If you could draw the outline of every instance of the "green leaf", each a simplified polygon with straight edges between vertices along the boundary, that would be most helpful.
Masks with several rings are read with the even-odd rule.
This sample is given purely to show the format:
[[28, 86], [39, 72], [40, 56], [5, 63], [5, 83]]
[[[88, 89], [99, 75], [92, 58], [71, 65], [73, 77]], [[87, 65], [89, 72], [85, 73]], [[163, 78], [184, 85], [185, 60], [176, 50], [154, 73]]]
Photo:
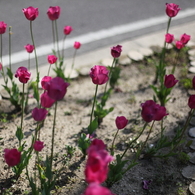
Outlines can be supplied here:
[[15, 134], [19, 141], [21, 141], [22, 140], [24, 136], [21, 128], [19, 127], [17, 127], [17, 129], [16, 134]]
[[88, 127], [88, 133], [91, 135], [98, 127], [98, 118], [96, 117], [90, 124]]

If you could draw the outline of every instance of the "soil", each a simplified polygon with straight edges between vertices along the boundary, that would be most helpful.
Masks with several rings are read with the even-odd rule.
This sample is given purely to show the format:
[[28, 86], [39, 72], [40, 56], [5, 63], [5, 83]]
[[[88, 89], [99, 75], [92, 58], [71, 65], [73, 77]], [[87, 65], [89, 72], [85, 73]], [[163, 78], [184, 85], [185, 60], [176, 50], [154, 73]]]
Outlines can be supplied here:
[[[80, 76], [78, 79], [72, 80], [64, 99], [58, 102], [56, 127], [55, 134], [55, 144], [54, 169], [64, 168], [56, 184], [53, 194], [74, 195], [82, 194], [87, 185], [85, 182], [84, 171], [86, 159], [82, 158], [82, 154], [78, 147], [78, 139], [81, 132], [86, 132], [86, 128], [89, 124], [92, 102], [95, 90], [95, 86], [91, 81], [90, 76], [84, 77]], [[106, 116], [96, 132], [96, 137], [103, 140], [109, 148], [111, 145], [113, 137], [116, 131], [115, 120], [117, 116], [125, 116], [129, 119], [129, 123], [125, 129], [120, 131], [116, 140], [116, 146], [115, 153], [122, 153], [124, 150], [129, 139], [135, 136], [144, 123], [140, 115], [141, 111], [140, 104], [148, 100], [153, 98], [154, 93], [150, 86], [153, 82], [155, 77], [155, 67], [152, 59], [158, 59], [154, 56], [139, 62], [134, 62], [129, 65], [121, 66], [121, 71], [120, 78], [106, 105], [107, 108], [114, 107], [114, 110]], [[116, 182], [110, 189], [114, 194], [121, 195], [189, 195], [188, 188], [192, 180], [183, 178], [181, 172], [183, 167], [185, 167], [189, 164], [188, 160], [177, 155], [166, 159], [154, 158], [146, 158], [143, 156], [139, 160], [139, 164], [134, 167], [127, 172], [120, 181]], [[1, 151], [0, 164], [1, 169], [0, 180], [0, 184], [1, 194], [6, 191], [6, 194], [30, 194], [30, 190], [27, 178], [24, 171], [16, 182], [13, 172], [10, 170], [7, 181], [6, 179], [8, 168], [3, 158], [3, 150], [6, 148], [18, 147], [18, 142], [15, 135], [17, 125], [20, 125], [20, 113], [10, 113], [13, 109], [8, 100], [1, 99], [1, 112], [8, 114], [1, 115], [0, 132], [2, 140], [0, 142]], [[175, 133], [175, 129], [178, 125], [182, 126], [187, 117], [189, 110], [187, 103], [189, 94], [185, 88], [179, 83], [173, 89], [166, 107], [169, 114], [164, 121], [166, 125], [165, 135], [172, 137]], [[49, 111], [49, 115], [46, 119], [40, 133], [40, 140], [45, 142], [45, 147], [40, 153], [43, 158], [50, 153], [51, 138], [54, 112], [53, 106]], [[29, 113], [25, 115], [23, 131], [25, 136], [26, 148], [30, 146], [31, 140], [31, 136], [34, 132], [36, 127], [36, 122], [32, 119], [30, 111], [36, 106], [35, 101], [31, 98], [29, 108]], [[160, 123], [156, 122], [149, 142], [150, 146], [155, 145], [160, 131]], [[176, 68], [176, 78], [178, 79], [185, 75], [187, 68], [181, 65]], [[76, 149], [73, 156], [70, 161], [67, 161], [66, 145], [75, 147]], [[135, 154], [135, 149], [130, 149], [125, 158], [131, 161]], [[183, 145], [177, 148], [177, 152], [183, 152], [187, 153], [190, 151], [189, 147]], [[152, 180], [148, 190], [144, 190], [142, 186], [143, 180]], [[188, 59], [185, 53], [180, 60], [180, 64], [188, 64]], [[35, 167], [33, 157], [28, 167], [30, 171]], [[98, 91], [98, 95], [103, 92], [105, 86], [99, 86]], [[147, 135], [147, 131], [139, 140], [139, 142], [144, 140]], [[173, 64], [173, 57], [168, 59], [169, 64]], [[184, 139], [190, 139], [186, 134]], [[106, 182], [102, 185], [106, 186]]]

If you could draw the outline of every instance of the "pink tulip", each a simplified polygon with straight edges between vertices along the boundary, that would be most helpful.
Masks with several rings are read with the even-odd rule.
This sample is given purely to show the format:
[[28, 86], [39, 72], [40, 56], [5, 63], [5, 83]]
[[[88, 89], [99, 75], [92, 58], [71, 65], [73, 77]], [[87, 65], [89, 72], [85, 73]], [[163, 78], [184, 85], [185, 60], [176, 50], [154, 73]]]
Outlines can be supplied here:
[[47, 12], [47, 14], [49, 18], [49, 19], [53, 21], [53, 20], [57, 20], [59, 18], [61, 9], [59, 6], [53, 6], [55, 7], [50, 6]]
[[180, 40], [184, 45], [187, 44], [191, 37], [191, 36], [186, 34], [185, 32], [183, 35], [182, 34]]
[[24, 47], [28, 53], [32, 53], [34, 49], [34, 45], [27, 44], [27, 45], [24, 46]]
[[27, 83], [30, 78], [31, 74], [27, 69], [26, 67], [19, 67], [16, 72], [15, 75], [16, 78], [19, 78], [19, 81], [22, 83]]
[[43, 121], [46, 117], [48, 113], [48, 111], [44, 108], [37, 108], [37, 107], [33, 109], [32, 112], [32, 116], [35, 121]]
[[180, 7], [179, 9], [179, 5], [172, 3], [168, 4], [167, 2], [166, 5], [166, 14], [170, 17], [175, 17], [181, 9]]
[[61, 100], [63, 98], [67, 91], [67, 87], [69, 86], [69, 83], [65, 82], [62, 78], [58, 77], [56, 77], [54, 78], [49, 81], [47, 86], [48, 96], [56, 101]]
[[48, 58], [48, 63], [50, 64], [54, 64], [56, 62], [58, 58], [54, 55], [48, 55], [47, 60]]
[[176, 44], [175, 45], [177, 49], [182, 49], [185, 45], [180, 41], [176, 41]]
[[41, 81], [41, 85], [44, 90], [48, 89], [47, 88], [48, 82], [53, 78], [49, 76], [44, 76]]
[[165, 36], [165, 42], [168, 43], [172, 43], [174, 39], [174, 35], [172, 34], [167, 33]]
[[169, 74], [171, 75], [165, 75], [165, 77], [164, 84], [166, 88], [171, 88], [179, 81], [177, 80], [176, 80], [173, 74]]
[[105, 66], [97, 65], [96, 65], [92, 68], [91, 68], [90, 72], [90, 76], [92, 80], [93, 83], [96, 84], [100, 85], [104, 84], [109, 80], [108, 73], [109, 73]]
[[41, 102], [41, 106], [45, 108], [50, 108], [55, 102], [56, 101], [48, 96], [48, 92], [46, 90], [41, 96], [40, 98]]
[[105, 181], [107, 177], [108, 171], [108, 167], [109, 163], [113, 160], [113, 157], [109, 155], [106, 149], [105, 150], [105, 145], [102, 140], [94, 139], [91, 143], [91, 144], [87, 151], [88, 155], [87, 163], [86, 164], [85, 173], [86, 181], [89, 183], [95, 182], [98, 184], [99, 184]]
[[79, 49], [81, 45], [81, 43], [80, 42], [76, 42], [75, 41], [74, 46], [75, 49]]
[[82, 195], [114, 195], [110, 190], [105, 187], [103, 187], [100, 185], [96, 183], [93, 183], [89, 184], [85, 191]]
[[128, 123], [128, 119], [127, 121], [126, 117], [122, 116], [119, 116], [115, 119], [115, 123], [118, 129], [122, 129], [125, 128]]
[[190, 96], [188, 100], [188, 105], [191, 109], [195, 109], [195, 95], [190, 95]]
[[27, 8], [23, 8], [22, 10], [26, 18], [31, 21], [35, 20], [38, 16], [39, 14], [38, 8], [35, 8], [31, 6]]
[[122, 50], [122, 46], [120, 45], [118, 45], [111, 48], [111, 55], [114, 57], [112, 58], [116, 58], [120, 57]]
[[166, 112], [166, 108], [163, 106], [159, 106], [161, 105], [157, 104], [152, 100], [147, 100], [146, 102], [141, 104], [142, 108], [142, 112], [141, 113], [143, 120], [145, 120], [147, 122], [151, 122], [153, 120], [160, 121], [165, 116], [169, 114], [167, 113]]
[[20, 163], [21, 156], [21, 152], [20, 152], [16, 149], [6, 149], [8, 148], [4, 149], [4, 158], [6, 162], [8, 165], [9, 166], [11, 167], [15, 166]]
[[64, 33], [65, 35], [69, 35], [72, 31], [73, 30], [71, 26], [65, 26], [64, 29]]
[[39, 141], [38, 139], [36, 142], [35, 140], [35, 143], [33, 145], [34, 150], [38, 152], [42, 151], [42, 150], [44, 147], [44, 142]]
[[0, 72], [3, 68], [3, 66], [1, 62], [0, 63]]
[[7, 24], [2, 21], [0, 23], [0, 34], [4, 34], [6, 31]]

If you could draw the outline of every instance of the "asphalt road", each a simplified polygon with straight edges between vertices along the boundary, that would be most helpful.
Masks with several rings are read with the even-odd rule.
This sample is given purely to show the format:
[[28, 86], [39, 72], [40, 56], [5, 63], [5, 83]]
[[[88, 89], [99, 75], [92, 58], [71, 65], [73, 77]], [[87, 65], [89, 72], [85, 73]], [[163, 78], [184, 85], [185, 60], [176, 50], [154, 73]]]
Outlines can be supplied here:
[[[31, 43], [29, 27], [29, 21], [27, 20], [22, 12], [22, 8], [30, 6], [39, 7], [39, 16], [33, 23], [33, 30], [36, 46], [39, 46], [52, 43], [52, 34], [51, 23], [46, 13], [49, 6], [55, 6], [57, 5], [61, 7], [61, 14], [58, 20], [59, 34], [59, 38], [63, 39], [63, 27], [66, 25], [71, 25], [74, 30], [68, 38], [73, 38], [91, 32], [95, 32], [104, 29], [108, 29], [114, 26], [117, 26], [143, 20], [149, 18], [154, 18], [165, 14], [165, 4], [168, 0], [94, 0], [0, 0], [0, 21], [4, 21], [8, 26], [12, 26], [12, 51], [13, 53], [24, 50], [24, 45]], [[151, 32], [165, 28], [165, 25], [160, 24], [143, 30], [129, 33], [126, 33], [86, 44], [79, 50], [79, 54], [99, 48], [103, 46], [107, 46], [114, 45], [123, 41]], [[174, 0], [174, 3], [178, 4], [183, 10], [190, 8], [195, 8], [195, 0]], [[8, 55], [8, 33], [3, 36], [3, 55]], [[182, 23], [195, 19], [192, 17], [188, 17], [183, 20], [175, 22], [175, 24]], [[67, 56], [72, 56], [73, 51], [67, 49]], [[40, 59], [40, 64], [46, 62], [45, 56]], [[19, 64], [23, 66], [25, 62]]]

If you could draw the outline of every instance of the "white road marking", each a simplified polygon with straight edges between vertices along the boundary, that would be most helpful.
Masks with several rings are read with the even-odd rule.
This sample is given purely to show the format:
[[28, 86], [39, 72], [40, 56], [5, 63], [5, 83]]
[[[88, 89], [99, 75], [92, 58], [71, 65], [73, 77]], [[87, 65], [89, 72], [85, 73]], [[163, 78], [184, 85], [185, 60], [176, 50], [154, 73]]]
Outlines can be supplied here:
[[[113, 27], [112, 28], [100, 30], [101, 31], [92, 32], [72, 38], [66, 39], [65, 45], [65, 49], [73, 47], [74, 42], [77, 41], [81, 42], [81, 44], [84, 44], [99, 40], [110, 37], [126, 33], [131, 32], [160, 24], [168, 22], [168, 18], [166, 14], [165, 15], [151, 18], [131, 23]], [[48, 44], [40, 46], [36, 48], [38, 58], [40, 56], [42, 56], [52, 54], [53, 44], [53, 43], [49, 44]], [[19, 52], [13, 53], [11, 57], [12, 64], [21, 62], [29, 59], [26, 51], [21, 51]], [[172, 19], [176, 20], [195, 15], [195, 8], [191, 8], [193, 9], [187, 9], [179, 12], [177, 16]], [[5, 66], [9, 64], [9, 56], [7, 55], [3, 57], [3, 66]], [[59, 42], [59, 47], [62, 48], [63, 39]], [[34, 55], [31, 55], [32, 59]]]

